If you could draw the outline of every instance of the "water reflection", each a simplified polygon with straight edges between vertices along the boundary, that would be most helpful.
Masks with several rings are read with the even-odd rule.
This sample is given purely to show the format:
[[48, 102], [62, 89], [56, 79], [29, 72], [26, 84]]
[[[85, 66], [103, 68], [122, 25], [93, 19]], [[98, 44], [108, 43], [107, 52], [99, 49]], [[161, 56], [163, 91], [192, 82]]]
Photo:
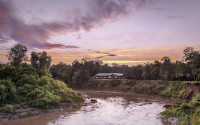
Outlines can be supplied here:
[[87, 106], [84, 106], [78, 109], [68, 110], [40, 115], [13, 121], [4, 122], [5, 125], [9, 125], [13, 123], [16, 125], [26, 124], [33, 125], [161, 125], [166, 124], [166, 125], [170, 124], [170, 123], [162, 119], [159, 113], [164, 110], [163, 105], [171, 103], [171, 101], [167, 99], [164, 99], [160, 97], [148, 95], [134, 94], [123, 93], [117, 92], [103, 92], [92, 91], [88, 92], [84, 92], [84, 93], [97, 100], [98, 103], [91, 104]]

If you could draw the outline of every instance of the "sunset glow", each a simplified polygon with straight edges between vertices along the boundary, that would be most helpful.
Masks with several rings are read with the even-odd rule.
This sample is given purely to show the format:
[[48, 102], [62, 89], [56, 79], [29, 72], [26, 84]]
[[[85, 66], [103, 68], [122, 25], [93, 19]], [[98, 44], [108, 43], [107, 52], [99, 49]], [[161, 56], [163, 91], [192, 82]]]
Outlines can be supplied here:
[[21, 43], [27, 46], [29, 50], [29, 58], [32, 51], [47, 51], [52, 58], [52, 64], [63, 62], [70, 64], [75, 60], [87, 59], [88, 60], [101, 60], [105, 63], [111, 64], [115, 63], [131, 65], [135, 65], [159, 60], [164, 56], [169, 56], [173, 61], [182, 59], [184, 48], [190, 46], [200, 50], [200, 7], [200, 0], [194, 0], [191, 1], [187, 0], [122, 0], [73, 0], [75, 1], [61, 0], [34, 0], [30, 1], [24, 0], [0, 0], [0, 62], [7, 62], [7, 56], [10, 47], [17, 43]]

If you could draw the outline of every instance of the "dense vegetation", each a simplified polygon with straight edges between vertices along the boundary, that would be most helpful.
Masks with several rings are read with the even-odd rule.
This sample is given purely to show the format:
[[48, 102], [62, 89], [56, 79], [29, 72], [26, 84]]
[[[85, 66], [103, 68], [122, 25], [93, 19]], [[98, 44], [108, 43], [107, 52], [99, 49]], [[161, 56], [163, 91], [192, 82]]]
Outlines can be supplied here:
[[75, 60], [72, 64], [73, 65], [69, 65], [62, 63], [55, 65], [50, 66], [50, 71], [53, 76], [53, 78], [59, 79], [65, 82], [69, 85], [73, 87], [78, 87], [85, 86], [82, 84], [86, 83], [93, 76], [97, 73], [101, 72], [102, 73], [112, 73], [110, 72], [122, 73], [124, 74], [126, 78], [130, 79], [141, 80], [172, 80], [185, 81], [200, 80], [200, 53], [199, 51], [195, 51], [192, 47], [188, 47], [182, 52], [184, 53], [183, 60], [181, 61], [172, 62], [170, 58], [168, 57], [163, 57], [160, 61], [156, 60], [152, 63], [147, 63], [143, 65], [132, 66], [130, 67], [126, 65], [122, 65], [112, 64], [114, 65], [110, 66], [107, 64], [103, 64], [102, 61], [96, 60], [87, 60], [83, 59], [80, 61]]
[[183, 103], [179, 106], [174, 106], [169, 108], [163, 112], [161, 113], [164, 115], [169, 118], [174, 117], [180, 118], [179, 119], [179, 120], [178, 124], [187, 125], [191, 124], [194, 125], [199, 125], [200, 123], [200, 94], [199, 94], [194, 97], [193, 98], [190, 102], [186, 103]]
[[32, 107], [47, 108], [51, 108], [62, 103], [72, 103], [70, 102], [78, 103], [83, 101], [82, 94], [78, 93], [67, 87], [65, 83], [59, 80], [54, 80], [49, 72], [51, 61], [51, 57], [47, 56], [47, 52], [38, 52], [40, 53], [32, 52], [31, 55], [31, 64], [27, 64], [28, 59], [26, 56], [27, 48], [21, 44], [15, 44], [11, 49], [8, 55], [8, 59], [10, 60], [10, 64], [0, 64], [0, 106], [5, 106], [6, 112], [11, 112], [12, 108], [12, 104], [19, 104], [23, 107]]

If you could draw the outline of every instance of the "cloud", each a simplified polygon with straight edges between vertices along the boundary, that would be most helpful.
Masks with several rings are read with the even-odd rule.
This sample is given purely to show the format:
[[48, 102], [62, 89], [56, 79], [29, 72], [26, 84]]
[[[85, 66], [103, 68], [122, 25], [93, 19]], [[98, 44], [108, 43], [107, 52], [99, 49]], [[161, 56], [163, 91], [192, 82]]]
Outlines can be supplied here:
[[104, 56], [97, 56], [99, 57], [95, 57], [95, 59], [100, 59], [106, 57]]
[[5, 43], [9, 41], [10, 39], [5, 36], [2, 34], [0, 34], [0, 43]]
[[[106, 52], [95, 50], [88, 49], [88, 51], [94, 52], [98, 54], [103, 54], [105, 56], [119, 56], [117, 55], [112, 53]], [[102, 56], [99, 57], [104, 58]]]
[[178, 15], [174, 16], [170, 15], [171, 16], [167, 16], [167, 18], [172, 19], [177, 19], [189, 17], [186, 15]]
[[47, 49], [60, 48], [80, 48], [76, 46], [67, 45], [59, 44], [48, 44], [50, 45], [45, 45], [47, 46], [43, 49]]
[[[0, 43], [2, 43], [9, 40], [2, 36], [8, 36], [9, 38], [26, 45], [33, 48], [44, 48], [48, 49], [59, 48], [79, 48], [74, 46], [69, 46], [62, 44], [53, 44], [47, 41], [56, 33], [61, 33], [76, 32], [80, 30], [84, 30], [89, 31], [94, 28], [102, 25], [109, 21], [114, 21], [122, 17], [129, 15], [131, 9], [133, 4], [136, 8], [142, 8], [147, 5], [149, 4], [149, 0], [94, 0], [89, 2], [88, 5], [89, 10], [85, 12], [79, 11], [69, 12], [73, 13], [70, 21], [66, 20], [67, 21], [57, 22], [45, 23], [45, 22], [38, 24], [25, 24], [24, 21], [16, 17], [17, 13], [17, 12], [11, 1], [8, 1], [0, 0]], [[67, 16], [70, 13], [66, 13]]]
[[11, 49], [5, 46], [0, 46], [0, 49], [3, 50], [8, 50]]
[[106, 56], [118, 56], [115, 54], [109, 54]]

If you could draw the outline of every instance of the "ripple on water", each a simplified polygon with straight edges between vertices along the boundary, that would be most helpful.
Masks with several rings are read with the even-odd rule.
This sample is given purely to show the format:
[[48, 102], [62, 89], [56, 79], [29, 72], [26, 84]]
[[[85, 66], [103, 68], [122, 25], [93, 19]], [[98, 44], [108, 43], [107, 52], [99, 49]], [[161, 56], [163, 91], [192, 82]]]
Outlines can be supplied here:
[[[154, 100], [148, 99], [148, 103], [146, 99], [141, 99], [140, 98], [141, 102], [136, 101], [135, 103], [134, 98], [132, 102], [129, 98], [129, 101], [126, 100], [126, 96], [124, 97], [117, 96], [111, 97], [103, 97], [105, 98], [99, 97], [94, 97], [96, 98], [98, 103], [92, 104], [88, 106], [85, 106], [80, 109], [77, 114], [70, 115], [64, 119], [60, 120], [56, 120], [58, 121], [52, 124], [74, 124], [72, 125], [86, 124], [88, 125], [93, 124], [121, 124], [132, 125], [130, 124], [144, 125], [148, 124], [149, 125], [162, 125], [161, 119], [159, 113], [164, 110], [163, 105], [163, 103], [158, 100]], [[50, 122], [49, 125], [52, 125]]]

